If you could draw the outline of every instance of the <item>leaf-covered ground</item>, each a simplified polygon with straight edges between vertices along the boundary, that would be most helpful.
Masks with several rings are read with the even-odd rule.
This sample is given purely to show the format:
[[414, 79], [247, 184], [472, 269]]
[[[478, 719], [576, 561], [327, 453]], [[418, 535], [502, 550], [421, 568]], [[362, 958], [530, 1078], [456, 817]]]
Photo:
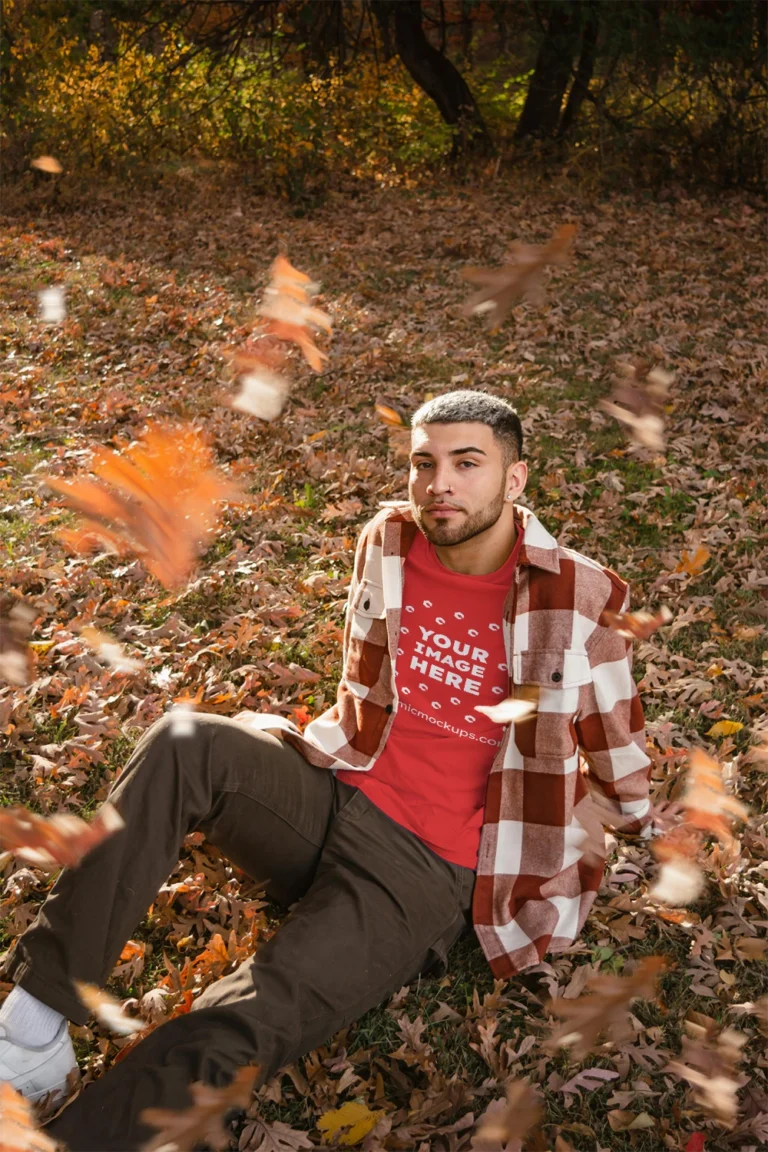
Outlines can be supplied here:
[[[303, 723], [332, 703], [339, 670], [343, 609], [357, 531], [382, 501], [406, 495], [406, 472], [373, 408], [376, 400], [408, 414], [428, 395], [456, 386], [484, 387], [516, 402], [523, 420], [532, 475], [526, 499], [559, 539], [612, 566], [632, 583], [634, 608], [669, 605], [676, 618], [636, 649], [635, 666], [646, 709], [657, 799], [676, 796], [689, 747], [700, 744], [721, 760], [729, 787], [752, 812], [735, 862], [712, 849], [706, 894], [689, 910], [666, 910], [644, 898], [656, 867], [646, 846], [615, 843], [597, 905], [578, 948], [521, 980], [496, 987], [474, 937], [456, 946], [447, 978], [418, 981], [265, 1088], [251, 1119], [238, 1126], [241, 1149], [319, 1145], [321, 1114], [355, 1099], [387, 1114], [371, 1147], [460, 1150], [471, 1147], [473, 1125], [513, 1075], [529, 1077], [544, 1098], [546, 1118], [531, 1147], [567, 1149], [697, 1149], [755, 1149], [768, 1141], [767, 1020], [752, 1008], [768, 984], [768, 844], [762, 740], [768, 730], [768, 376], [764, 343], [765, 246], [760, 208], [740, 195], [584, 198], [575, 190], [497, 186], [480, 193], [465, 187], [338, 196], [306, 218], [228, 187], [123, 196], [97, 187], [88, 203], [49, 204], [47, 190], [6, 209], [0, 251], [3, 298], [0, 400], [0, 546], [4, 591], [25, 596], [41, 613], [32, 638], [36, 662], [31, 684], [0, 686], [0, 802], [89, 815], [103, 798], [141, 732], [178, 699], [227, 716], [246, 708], [280, 712]], [[191, 420], [206, 429], [222, 467], [248, 492], [243, 504], [229, 506], [192, 582], [169, 594], [131, 557], [72, 558], [55, 537], [73, 518], [42, 480], [83, 471], [95, 444], [124, 447], [155, 418]], [[256, 885], [195, 834], [114, 972], [109, 989], [153, 1021], [179, 1010], [277, 928], [282, 910], [261, 901]], [[295, 361], [293, 394], [282, 416], [270, 425], [231, 409], [223, 349], [247, 338], [272, 257], [281, 249], [323, 286], [321, 302], [335, 324], [328, 367], [317, 377]], [[553, 1022], [543, 1007], [548, 995], [578, 996], [591, 973], [618, 972], [652, 952], [670, 958], [659, 1000], [634, 1007], [634, 1039], [577, 1062], [542, 1047]], [[571, 263], [551, 275], [545, 307], [519, 306], [499, 332], [461, 317], [463, 263], [500, 263], [509, 240], [541, 241], [571, 220], [580, 226]], [[694, 1010], [748, 1035], [737, 1074], [740, 1110], [736, 1128], [719, 1127], [666, 1065], [680, 1053], [684, 1016]], [[618, 360], [647, 356], [676, 375], [666, 413], [666, 454], [635, 447], [597, 402], [609, 393]], [[53, 878], [0, 856], [1, 951], [29, 924]], [[126, 1042], [93, 1025], [72, 1029], [86, 1081], [102, 1074]], [[108, 670], [79, 635], [86, 623], [111, 633], [145, 668], [128, 674]], [[48, 326], [38, 318], [37, 291], [51, 284], [66, 287], [67, 319]]]

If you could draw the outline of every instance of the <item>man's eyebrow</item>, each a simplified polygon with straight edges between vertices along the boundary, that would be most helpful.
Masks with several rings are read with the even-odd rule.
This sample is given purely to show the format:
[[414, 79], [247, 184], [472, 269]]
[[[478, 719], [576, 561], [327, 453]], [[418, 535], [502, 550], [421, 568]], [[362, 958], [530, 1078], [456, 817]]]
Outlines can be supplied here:
[[[469, 447], [458, 448], [450, 451], [448, 455], [453, 456], [462, 455], [470, 452], [484, 455], [488, 455], [481, 449], [473, 446], [467, 446]], [[432, 454], [425, 450], [419, 450], [411, 453], [412, 458], [420, 456], [433, 458]]]

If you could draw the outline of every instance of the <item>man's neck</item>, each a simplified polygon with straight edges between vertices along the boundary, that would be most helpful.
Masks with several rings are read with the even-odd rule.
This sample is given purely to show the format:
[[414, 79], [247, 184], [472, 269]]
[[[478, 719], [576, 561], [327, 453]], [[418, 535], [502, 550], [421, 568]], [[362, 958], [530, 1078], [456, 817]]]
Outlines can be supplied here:
[[511, 531], [505, 524], [500, 532], [495, 531], [500, 526], [500, 520], [485, 532], [461, 544], [448, 547], [435, 545], [435, 554], [442, 565], [447, 569], [458, 574], [471, 575], [485, 575], [495, 572], [503, 566], [513, 551], [517, 538], [517, 527], [512, 520]]

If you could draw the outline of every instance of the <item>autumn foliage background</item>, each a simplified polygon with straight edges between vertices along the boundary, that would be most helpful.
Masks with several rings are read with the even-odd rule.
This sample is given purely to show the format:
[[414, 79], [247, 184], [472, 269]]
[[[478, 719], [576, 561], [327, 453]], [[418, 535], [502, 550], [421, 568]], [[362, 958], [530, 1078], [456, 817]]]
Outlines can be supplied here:
[[[525, 497], [552, 532], [631, 581], [634, 608], [670, 608], [674, 619], [635, 647], [635, 670], [646, 709], [655, 801], [678, 800], [693, 747], [718, 760], [727, 791], [750, 811], [734, 855], [707, 841], [705, 892], [687, 908], [648, 898], [659, 865], [647, 846], [612, 837], [604, 885], [577, 950], [542, 964], [533, 978], [496, 986], [472, 936], [457, 946], [448, 977], [420, 980], [265, 1087], [231, 1138], [243, 1150], [308, 1148], [334, 1136], [327, 1114], [353, 1101], [363, 1108], [340, 1141], [390, 1149], [516, 1148], [514, 1135], [481, 1141], [475, 1125], [514, 1079], [529, 1078], [545, 1109], [524, 1148], [753, 1150], [768, 1142], [766, 770], [768, 763], [768, 376], [764, 341], [765, 272], [760, 19], [747, 37], [756, 65], [724, 35], [752, 5], [669, 5], [663, 52], [653, 61], [610, 13], [635, 6], [601, 4], [600, 54], [573, 132], [517, 133], [554, 5], [423, 4], [424, 28], [439, 47], [438, 6], [449, 12], [444, 47], [470, 85], [491, 145], [475, 146], [448, 124], [396, 55], [374, 55], [375, 21], [363, 4], [343, 7], [363, 46], [340, 61], [338, 40], [319, 61], [297, 5], [257, 5], [277, 20], [269, 35], [254, 32], [247, 52], [217, 50], [208, 4], [166, 4], [153, 29], [128, 20], [121, 4], [4, 3], [5, 180], [0, 267], [5, 305], [0, 328], [0, 546], [3, 619], [22, 598], [33, 610], [24, 682], [0, 680], [0, 802], [92, 818], [141, 733], [174, 704], [231, 716], [245, 708], [280, 713], [303, 725], [333, 702], [340, 667], [343, 615], [357, 531], [383, 500], [404, 498], [408, 487], [401, 438], [374, 405], [408, 417], [428, 394], [474, 385], [514, 400], [523, 419], [531, 480]], [[278, 926], [282, 912], [196, 832], [115, 967], [108, 989], [151, 1026], [188, 1009], [202, 988], [245, 958]], [[200, 562], [179, 587], [130, 551], [86, 555], [70, 548], [82, 525], [55, 485], [86, 475], [107, 449], [124, 457], [157, 425], [197, 434], [227, 490], [211, 491]], [[251, 342], [273, 259], [282, 251], [317, 283], [333, 332], [315, 335], [328, 360], [315, 372], [297, 347], [287, 350], [288, 404], [271, 422], [234, 408], [233, 352]], [[545, 304], [520, 303], [496, 329], [462, 315], [464, 265], [501, 265], [513, 240], [543, 244], [564, 224], [578, 225], [570, 262], [549, 272]], [[666, 957], [657, 996], [634, 1003], [630, 1035], [581, 1054], [547, 1045], [555, 1022], [546, 999], [581, 1002], [593, 977], [621, 976], [649, 956]], [[660, 451], [639, 445], [599, 404], [612, 393], [622, 363], [642, 358], [672, 374]], [[32, 919], [56, 875], [0, 852], [0, 959]], [[706, 1079], [722, 1073], [737, 1101], [730, 1115], [667, 1066], [686, 1058], [692, 1027], [705, 1033]], [[129, 1042], [95, 1022], [72, 1030], [86, 1083], [104, 1072]], [[62, 287], [67, 314], [54, 324], [41, 319], [38, 292]], [[88, 628], [109, 634], [134, 666], [111, 667]], [[29, 168], [40, 154], [56, 157], [61, 173]], [[733, 1059], [724, 1054], [731, 1028], [745, 1037]], [[173, 518], [174, 491], [161, 493]]]

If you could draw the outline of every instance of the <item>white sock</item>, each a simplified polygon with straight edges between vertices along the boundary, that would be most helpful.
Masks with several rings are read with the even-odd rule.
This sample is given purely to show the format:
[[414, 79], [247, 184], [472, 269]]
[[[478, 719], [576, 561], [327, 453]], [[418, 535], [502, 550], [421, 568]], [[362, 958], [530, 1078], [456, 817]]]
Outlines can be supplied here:
[[8, 1028], [10, 1039], [15, 1043], [25, 1047], [36, 1048], [45, 1046], [53, 1040], [61, 1026], [64, 1016], [39, 1000], [17, 984], [0, 1007], [0, 1022]]

